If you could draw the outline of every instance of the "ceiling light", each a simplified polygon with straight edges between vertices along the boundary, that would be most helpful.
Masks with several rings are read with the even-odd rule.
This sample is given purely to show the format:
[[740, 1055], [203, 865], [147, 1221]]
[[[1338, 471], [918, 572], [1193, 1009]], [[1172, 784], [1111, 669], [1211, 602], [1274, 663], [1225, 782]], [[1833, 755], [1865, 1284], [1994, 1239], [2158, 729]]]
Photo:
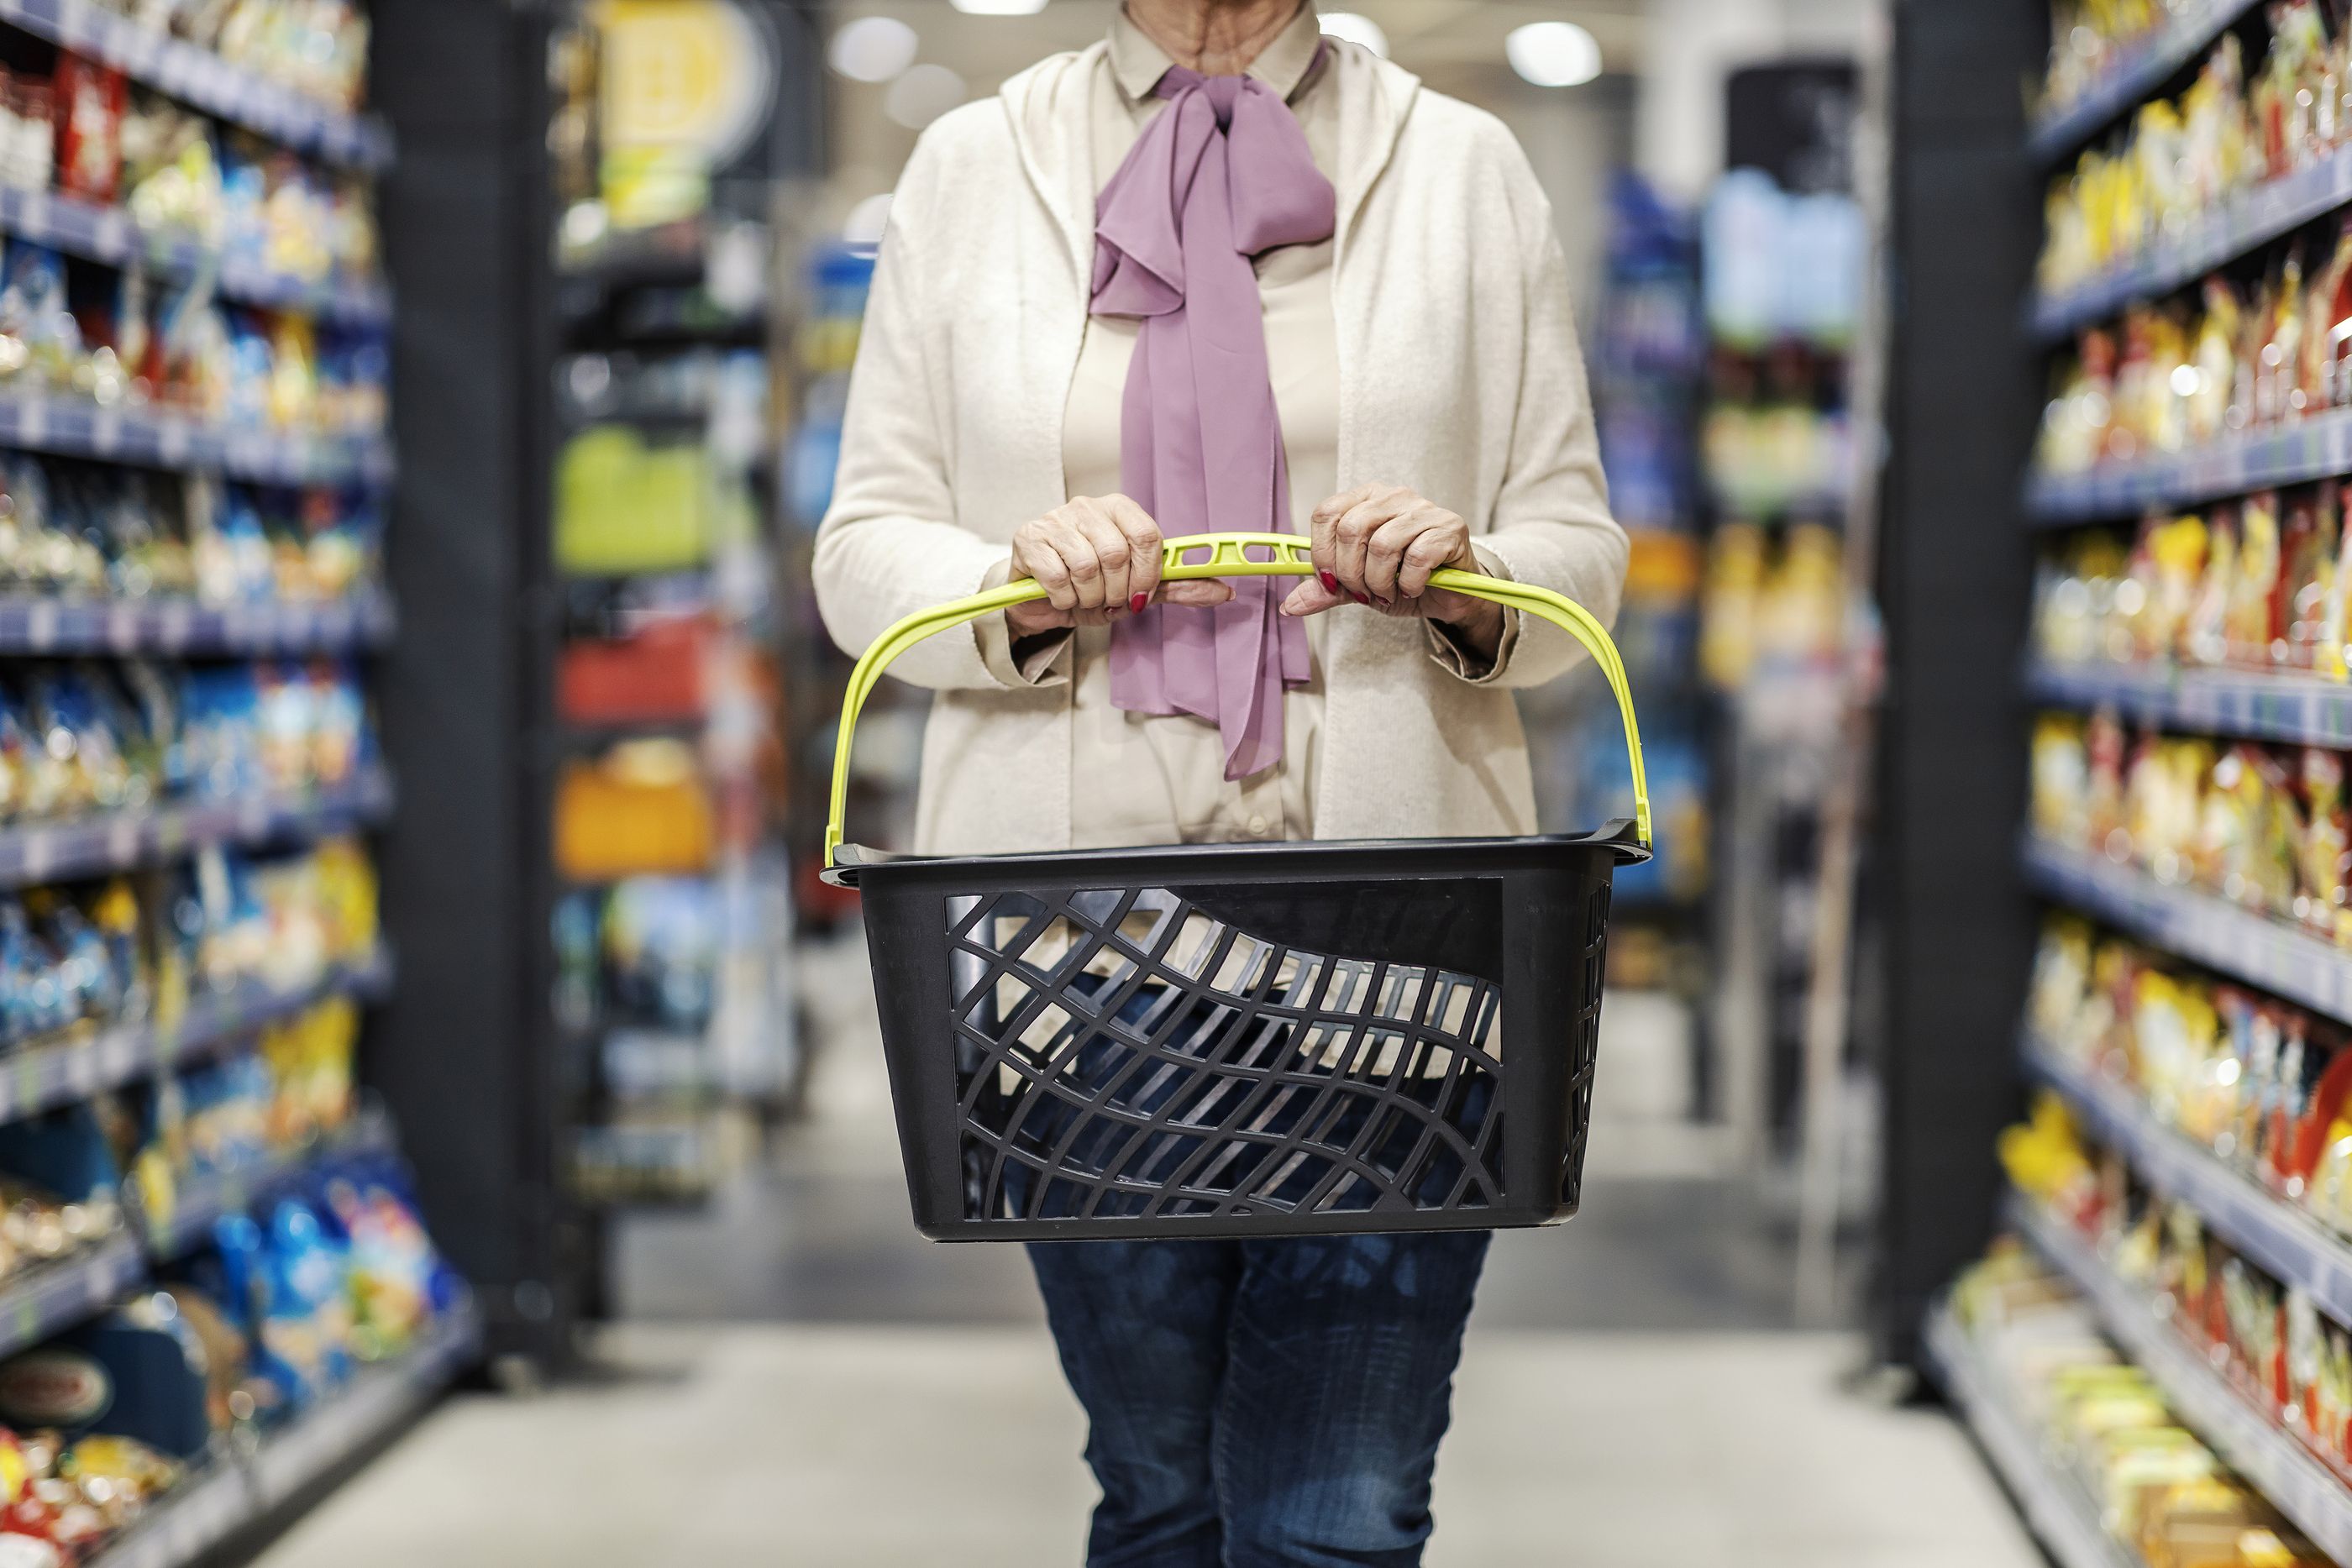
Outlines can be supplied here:
[[1321, 33], [1358, 44], [1384, 59], [1389, 54], [1389, 43], [1383, 29], [1368, 16], [1354, 12], [1337, 11], [1318, 14]]
[[1590, 31], [1571, 22], [1551, 21], [1526, 25], [1514, 29], [1506, 39], [1506, 56], [1513, 69], [1527, 81], [1541, 87], [1571, 87], [1591, 81], [1601, 73], [1601, 56], [1597, 41]]
[[1047, 0], [950, 0], [954, 8], [966, 14], [986, 16], [1024, 16], [1035, 14], [1045, 8]]
[[850, 79], [871, 83], [886, 82], [898, 77], [914, 62], [919, 44], [916, 33], [908, 24], [889, 16], [867, 16], [850, 21], [834, 34], [828, 51], [828, 60], [833, 69]]
[[964, 79], [950, 68], [938, 64], [922, 64], [908, 68], [889, 86], [883, 107], [887, 117], [908, 129], [920, 130], [963, 101], [968, 92]]

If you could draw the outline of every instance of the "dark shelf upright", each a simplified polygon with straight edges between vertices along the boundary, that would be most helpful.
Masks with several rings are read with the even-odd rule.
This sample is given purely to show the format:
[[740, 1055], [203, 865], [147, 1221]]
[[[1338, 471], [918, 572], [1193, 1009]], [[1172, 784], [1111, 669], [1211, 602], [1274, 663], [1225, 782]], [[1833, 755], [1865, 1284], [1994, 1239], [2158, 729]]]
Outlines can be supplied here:
[[1915, 1361], [1927, 1303], [1982, 1247], [1995, 1222], [2000, 1186], [1993, 1140], [2021, 1103], [2012, 1043], [2032, 948], [2032, 907], [2018, 870], [2018, 836], [2024, 816], [2026, 711], [2017, 678], [2031, 591], [2032, 545], [2021, 520], [2021, 484], [2042, 397], [2039, 361], [2020, 322], [2040, 236], [2040, 179], [2026, 155], [2022, 83], [2039, 77], [2048, 44], [2048, 0], [1995, 0], [1959, 7], [1929, 0], [1895, 0], [1893, 8], [1893, 288], [1887, 505], [1880, 571], [1889, 653], [1873, 852], [1885, 895], [1884, 1176], [1870, 1317], [1877, 1354], [1893, 1362]]
[[404, 985], [384, 1019], [370, 1071], [401, 1121], [436, 1237], [480, 1291], [491, 1352], [553, 1367], [568, 1360], [583, 1242], [554, 1173], [546, 777], [552, 605], [546, 544], [546, 380], [553, 298], [545, 166], [545, 8], [465, 0], [404, 0], [375, 16], [376, 102], [392, 120], [404, 154], [383, 188], [383, 230], [400, 304], [393, 342], [400, 484], [388, 557], [406, 633], [384, 661], [382, 720], [404, 792], [383, 859], [386, 920], [404, 967]]

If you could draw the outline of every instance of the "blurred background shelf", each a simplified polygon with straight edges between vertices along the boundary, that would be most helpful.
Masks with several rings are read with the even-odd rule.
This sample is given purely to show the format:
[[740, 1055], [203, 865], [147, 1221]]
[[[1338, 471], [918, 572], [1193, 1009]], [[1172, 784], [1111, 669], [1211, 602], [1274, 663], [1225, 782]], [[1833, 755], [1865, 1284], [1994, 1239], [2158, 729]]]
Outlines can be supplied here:
[[2059, 664], [2039, 660], [2028, 666], [2024, 686], [2031, 700], [2046, 706], [2088, 708], [2110, 704], [2129, 720], [2179, 731], [2229, 735], [2338, 747], [2352, 746], [2352, 685], [2305, 674], [2092, 662]]
[[2352, 1492], [2282, 1427], [2274, 1425], [2193, 1351], [2159, 1305], [2115, 1273], [2089, 1245], [2030, 1201], [2013, 1197], [2009, 1208], [2010, 1222], [2089, 1299], [2108, 1333], [2154, 1381], [2177, 1416], [2321, 1548], [2338, 1562], [2352, 1561]]
[[126, 1230], [68, 1257], [26, 1267], [21, 1275], [0, 1286], [0, 1354], [12, 1354], [83, 1321], [110, 1303], [144, 1274], [145, 1265], [136, 1236]]
[[284, 85], [233, 64], [215, 54], [138, 24], [89, 0], [0, 0], [0, 21], [122, 70], [128, 76], [212, 114], [329, 160], [363, 169], [378, 171], [391, 162], [394, 150], [390, 130], [375, 116], [343, 113]]
[[170, 1025], [146, 1020], [107, 1028], [90, 1036], [30, 1043], [0, 1055], [0, 1123], [35, 1114], [205, 1057], [247, 1039], [266, 1027], [298, 1016], [325, 998], [344, 995], [363, 1001], [379, 1000], [390, 991], [394, 971], [390, 953], [381, 949], [359, 961], [336, 967], [316, 984], [279, 990], [257, 982], [227, 995], [202, 995], [192, 1000], [184, 1015]]
[[2189, 1204], [2212, 1230], [2276, 1279], [2308, 1293], [2315, 1304], [2338, 1322], [2352, 1322], [2352, 1240], [2330, 1231], [2296, 1207], [2155, 1119], [2128, 1089], [2071, 1062], [2049, 1045], [2028, 1036], [2023, 1047], [2023, 1061], [2031, 1077], [2057, 1091], [2106, 1145], [2122, 1155], [2135, 1170], [2166, 1196]]
[[177, 281], [209, 279], [223, 296], [250, 305], [310, 313], [349, 325], [384, 325], [390, 319], [391, 300], [383, 280], [314, 279], [276, 270], [241, 257], [232, 257], [192, 236], [142, 231], [129, 211], [55, 190], [31, 190], [0, 184], [0, 232], [86, 259], [119, 267], [139, 267], [156, 270]]
[[213, 844], [258, 845], [293, 837], [318, 837], [377, 822], [390, 811], [394, 797], [390, 776], [376, 768], [344, 786], [314, 791], [257, 795], [227, 800], [168, 805], [61, 821], [0, 828], [0, 889], [125, 870]]
[[172, 470], [217, 470], [234, 477], [278, 486], [377, 486], [389, 483], [393, 467], [392, 447], [384, 437], [299, 434], [216, 424], [172, 413], [110, 407], [48, 395], [0, 392], [0, 445], [60, 455], [93, 458]]
[[2034, 891], [2202, 965], [2256, 984], [2339, 1019], [2352, 1021], [2352, 954], [2294, 925], [2266, 917], [2196, 889], [2160, 882], [2142, 870], [2028, 836], [2021, 849], [2027, 881]]
[[2053, 294], [2036, 292], [2028, 315], [2032, 330], [2043, 341], [2055, 342], [2116, 314], [2128, 305], [2194, 285], [2218, 267], [2352, 203], [2352, 152], [2337, 151], [2314, 165], [2294, 171], [2225, 199], [2218, 210], [2179, 235], [2092, 279]]
[[372, 587], [338, 601], [317, 602], [256, 601], [212, 605], [186, 600], [71, 600], [37, 594], [0, 593], [0, 654], [135, 653], [191, 654], [365, 652], [388, 644], [397, 630], [397, 615], [389, 593]]
[[2033, 473], [2024, 487], [2028, 517], [2043, 526], [2063, 526], [2107, 518], [2130, 518], [2147, 510], [2189, 506], [2269, 486], [2292, 484], [2352, 473], [2352, 408], [2338, 408], [2196, 451], [2104, 464], [2081, 473]]
[[2098, 83], [2070, 104], [2034, 116], [2028, 133], [2028, 151], [2036, 160], [2048, 162], [2063, 157], [2132, 110], [2201, 53], [2221, 33], [2257, 5], [2257, 0], [2188, 0]]
[[2017, 1501], [2033, 1533], [2061, 1568], [2146, 1568], [2140, 1557], [2109, 1535], [2101, 1524], [2098, 1504], [2060, 1464], [2001, 1397], [1996, 1379], [1947, 1306], [1940, 1305], [1928, 1316], [1924, 1343], [1944, 1391], [1976, 1437], [1982, 1451]]

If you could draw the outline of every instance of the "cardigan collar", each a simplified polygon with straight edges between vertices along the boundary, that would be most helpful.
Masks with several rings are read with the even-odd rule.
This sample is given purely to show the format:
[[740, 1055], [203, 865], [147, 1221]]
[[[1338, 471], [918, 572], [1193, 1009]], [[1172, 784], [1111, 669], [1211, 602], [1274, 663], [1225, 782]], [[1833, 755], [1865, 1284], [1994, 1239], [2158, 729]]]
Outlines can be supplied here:
[[[1097, 66], [1118, 46], [1107, 37], [1080, 51], [1053, 56], [1006, 80], [999, 93], [1024, 172], [1061, 231], [1081, 289], [1091, 276], [1097, 187], [1092, 162], [1089, 92]], [[1336, 189], [1338, 200], [1335, 263], [1344, 256], [1353, 215], [1390, 161], [1420, 86], [1419, 78], [1354, 43], [1333, 37], [1326, 68], [1341, 95]], [[1287, 32], [1276, 41], [1278, 49], [1289, 39]]]

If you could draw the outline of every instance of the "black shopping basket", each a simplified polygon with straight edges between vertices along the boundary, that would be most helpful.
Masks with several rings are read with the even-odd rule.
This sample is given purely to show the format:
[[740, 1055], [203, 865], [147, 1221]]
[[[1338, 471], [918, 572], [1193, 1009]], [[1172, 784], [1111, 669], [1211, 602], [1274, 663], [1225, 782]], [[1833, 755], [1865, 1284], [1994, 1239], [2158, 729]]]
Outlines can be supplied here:
[[[1272, 843], [959, 857], [887, 856], [841, 844], [851, 741], [861, 706], [888, 664], [919, 640], [1044, 592], [1028, 580], [907, 618], [877, 640], [852, 674], [838, 729], [825, 878], [860, 890], [892, 1091], [917, 1227], [941, 1240], [1276, 1236], [1553, 1224], [1576, 1211], [1590, 1113], [1612, 870], [1649, 857], [1650, 821], [1637, 728], [1622, 664], [1604, 629], [1583, 609], [1548, 590], [1451, 570], [1432, 582], [1553, 622], [1584, 644], [1612, 686], [1625, 729], [1638, 815], [1591, 834], [1523, 838]], [[1291, 535], [1222, 534], [1168, 541], [1163, 579], [1311, 573], [1307, 540]]]

